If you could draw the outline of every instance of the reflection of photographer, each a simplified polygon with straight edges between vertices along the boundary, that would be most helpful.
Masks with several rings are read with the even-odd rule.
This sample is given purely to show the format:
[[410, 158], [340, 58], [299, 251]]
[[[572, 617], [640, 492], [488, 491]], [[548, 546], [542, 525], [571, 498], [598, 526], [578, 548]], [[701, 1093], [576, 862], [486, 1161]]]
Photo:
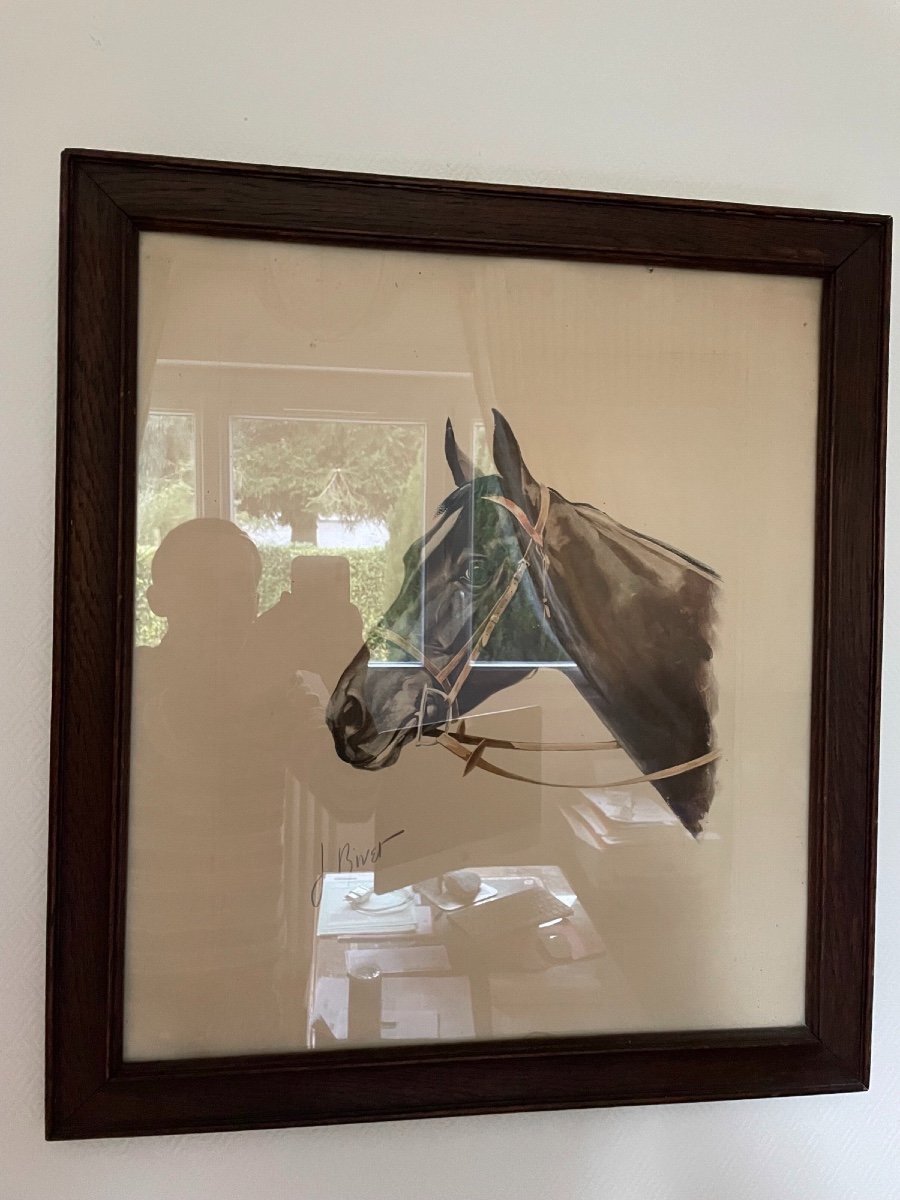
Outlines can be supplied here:
[[287, 766], [298, 780], [310, 787], [317, 801], [337, 818], [356, 821], [370, 816], [371, 789], [337, 757], [325, 720], [325, 707], [338, 678], [359, 649], [363, 639], [362, 618], [350, 599], [350, 569], [348, 559], [337, 555], [295, 556], [291, 570], [291, 590], [283, 593], [277, 603], [258, 617], [245, 649], [250, 673], [256, 678], [273, 711], [284, 711], [286, 699], [294, 733], [287, 746]]
[[128, 985], [142, 999], [132, 1011], [128, 1032], [130, 1052], [141, 1058], [174, 1053], [232, 1052], [269, 1049], [278, 1035], [282, 1009], [276, 981], [284, 945], [283, 887], [284, 785], [287, 746], [294, 740], [297, 722], [284, 704], [259, 704], [264, 692], [256, 672], [248, 672], [247, 646], [254, 630], [261, 565], [256, 545], [231, 522], [201, 517], [170, 530], [153, 557], [147, 600], [153, 612], [166, 619], [167, 631], [157, 646], [139, 647], [135, 653], [129, 822]]
[[319, 677], [330, 694], [343, 670], [358, 650], [363, 638], [362, 618], [350, 598], [350, 569], [348, 560], [341, 556], [312, 555], [294, 557], [291, 568], [291, 591], [283, 593], [278, 602], [257, 619], [253, 641], [255, 651], [275, 666], [279, 661], [294, 670], [309, 672]]
[[167, 631], [157, 646], [139, 647], [135, 655], [130, 821], [129, 934], [129, 986], [143, 997], [129, 1026], [129, 1045], [137, 1057], [156, 1057], [158, 1053], [242, 1052], [275, 1048], [282, 1015], [278, 979], [285, 937], [285, 859], [286, 777], [293, 776], [307, 786], [315, 800], [338, 817], [354, 820], [370, 805], [357, 774], [338, 759], [323, 715], [330, 687], [362, 642], [361, 618], [349, 599], [349, 564], [342, 558], [297, 559], [290, 592], [260, 618], [256, 616], [261, 563], [255, 543], [230, 521], [201, 517], [178, 526], [165, 537], [153, 558], [147, 599], [153, 611], [167, 620]]

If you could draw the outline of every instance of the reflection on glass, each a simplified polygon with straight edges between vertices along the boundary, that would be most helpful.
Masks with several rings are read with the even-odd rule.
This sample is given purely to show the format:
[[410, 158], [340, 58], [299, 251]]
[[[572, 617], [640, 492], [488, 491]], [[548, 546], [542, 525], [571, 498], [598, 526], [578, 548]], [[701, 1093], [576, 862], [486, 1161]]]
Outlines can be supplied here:
[[473, 449], [473, 465], [477, 474], [484, 475], [493, 474], [495, 470], [490, 450], [485, 423], [477, 420], [473, 425], [472, 445]]
[[157, 643], [165, 629], [165, 621], [151, 611], [146, 601], [146, 591], [149, 584], [149, 566], [153, 553], [168, 532], [197, 514], [197, 476], [195, 420], [193, 414], [150, 411], [140, 444], [138, 479], [137, 534], [136, 641], [139, 646]]
[[[326, 569], [300, 566], [303, 556], [338, 556], [349, 565], [350, 599], [360, 612], [367, 635], [403, 578], [403, 552], [423, 532], [425, 429], [422, 424], [288, 418], [235, 417], [230, 421], [233, 510], [235, 523], [252, 537], [264, 559], [259, 593], [262, 610], [268, 608], [300, 573]], [[386, 650], [373, 649], [373, 660], [387, 659]]]
[[[796, 616], [812, 577], [797, 548], [808, 543], [816, 402], [814, 336], [797, 381], [778, 384], [787, 355], [782, 329], [817, 328], [815, 283], [536, 262], [473, 263], [463, 256], [385, 254], [375, 299], [355, 321], [306, 328], [371, 291], [370, 252], [336, 247], [270, 247], [148, 235], [148, 244], [217, 268], [172, 274], [180, 318], [165, 325], [144, 403], [151, 411], [141, 442], [125, 985], [125, 1058], [134, 1059], [331, 1047], [393, 1041], [792, 1023], [802, 1007], [804, 812], [786, 796], [784, 780], [802, 779], [809, 631]], [[611, 660], [635, 677], [641, 630], [613, 637], [614, 599], [628, 599], [636, 563], [648, 588], [678, 547], [706, 554], [739, 589], [740, 605], [725, 605], [716, 658], [724, 699], [716, 723], [725, 755], [711, 821], [694, 841], [653, 783], [622, 784], [641, 771], [598, 714]], [[513, 588], [528, 529], [501, 498], [532, 514], [494, 440], [493, 405], [509, 409], [526, 457], [559, 502], [545, 545]], [[653, 537], [602, 564], [571, 549], [602, 511]], [[273, 313], [271, 276], [292, 280], [297, 300]], [[217, 362], [223, 328], [248, 361]], [[581, 690], [562, 644], [599, 682]], [[787, 388], [808, 387], [807, 415], [783, 401]], [[733, 469], [736, 430], [756, 450]], [[501, 616], [476, 655], [473, 638], [496, 610]], [[665, 563], [649, 571], [649, 544], [659, 535]], [[753, 795], [741, 812], [740, 840], [731, 837], [735, 802]], [[620, 303], [623, 279], [640, 295], [635, 309]], [[706, 315], [715, 310], [725, 322], [710, 344]], [[769, 614], [762, 624], [738, 626], [735, 613]], [[677, 362], [663, 332], [677, 320]], [[313, 279], [332, 306], [310, 302]], [[642, 696], [628, 710], [634, 718], [649, 711]], [[791, 490], [767, 486], [791, 475]], [[448, 417], [460, 443], [448, 446]]]
[[[520, 603], [508, 617], [506, 623], [506, 637], [503, 643], [498, 639], [487, 645], [480, 657], [479, 665], [510, 666], [552, 664], [575, 666], [542, 617], [533, 599], [527, 606]], [[476, 475], [490, 476], [497, 474], [484, 421], [474, 421], [472, 427], [472, 461]]]

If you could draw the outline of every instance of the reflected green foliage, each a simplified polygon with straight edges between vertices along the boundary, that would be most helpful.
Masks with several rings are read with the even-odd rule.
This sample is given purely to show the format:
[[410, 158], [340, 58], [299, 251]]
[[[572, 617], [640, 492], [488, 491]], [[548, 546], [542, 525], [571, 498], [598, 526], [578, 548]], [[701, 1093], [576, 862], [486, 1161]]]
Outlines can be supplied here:
[[388, 522], [390, 536], [386, 551], [384, 579], [383, 609], [387, 606], [402, 584], [405, 574], [403, 557], [410, 545], [421, 537], [424, 527], [424, 463], [421, 455], [418, 461], [410, 472], [391, 512]]
[[[431, 654], [437, 645], [447, 651], [481, 632], [514, 575], [522, 553], [513, 517], [490, 498], [503, 494], [498, 476], [481, 476], [452, 495], [449, 511], [438, 519], [446, 524], [446, 531], [429, 552], [424, 580], [421, 566], [422, 548], [428, 537], [412, 539], [413, 550], [406, 559], [404, 579], [384, 617], [383, 625], [419, 648], [423, 639]], [[568, 657], [553, 632], [543, 610], [542, 598], [528, 570], [523, 576], [480, 654], [480, 662], [567, 663]], [[386, 649], [377, 632], [369, 640], [370, 648]], [[539, 556], [533, 558], [540, 579]], [[386, 655], [396, 660], [396, 652]]]
[[140, 546], [157, 545], [171, 529], [196, 515], [196, 462], [194, 418], [189, 414], [150, 412], [141, 439], [139, 460], [137, 541]]
[[[387, 583], [390, 572], [397, 585], [402, 578], [402, 552], [421, 533], [425, 434], [422, 425], [288, 419], [240, 418], [232, 422], [232, 477], [237, 522], [252, 535], [259, 528], [290, 524], [294, 540], [290, 545], [261, 545], [260, 612], [268, 610], [290, 586], [291, 560], [298, 555], [340, 554], [350, 562], [351, 599], [361, 612], [366, 633], [378, 620], [395, 588]], [[152, 556], [167, 532], [196, 515], [196, 458], [194, 419], [190, 414], [150, 413], [140, 447], [135, 615], [136, 642], [140, 645], [155, 645], [165, 633], [166, 621], [151, 612], [146, 599]], [[315, 545], [317, 516], [384, 521], [390, 532], [389, 546], [354, 549], [319, 548]]]
[[480, 421], [474, 423], [473, 434], [473, 463], [476, 475], [491, 475], [495, 473], [495, 468], [491, 454], [491, 450], [484, 423]]
[[[259, 593], [261, 613], [269, 609], [290, 586], [291, 560], [298, 555], [338, 554], [350, 563], [351, 599], [360, 611], [373, 660], [403, 659], [407, 656], [379, 638], [373, 629], [405, 585], [404, 553], [423, 535], [423, 518], [425, 434], [421, 425], [281, 419], [241, 418], [232, 421], [232, 464], [237, 523], [247, 528], [290, 523], [296, 540], [290, 545], [259, 545], [262, 569]], [[155, 645], [165, 633], [166, 621], [151, 612], [146, 600], [153, 554], [163, 537], [173, 528], [196, 515], [196, 460], [194, 419], [190, 414], [150, 413], [140, 449], [135, 614], [136, 643]], [[527, 578], [482, 655], [482, 661], [564, 661], [566, 657], [543, 619], [539, 600]], [[383, 520], [389, 529], [388, 546], [354, 549], [322, 549], [315, 545], [316, 516]], [[500, 561], [515, 543], [498, 535], [499, 510], [489, 503], [477, 505], [476, 552], [488, 554], [498, 572], [492, 591], [495, 597], [510, 564]], [[491, 476], [493, 470], [484, 426], [477, 422], [474, 431], [475, 468]], [[406, 579], [406, 587], [418, 591], [421, 582], [417, 568]], [[417, 617], [408, 631], [412, 643], [418, 646], [421, 634]], [[483, 602], [474, 604], [476, 623]], [[479, 482], [479, 491], [496, 485]]]
[[232, 457], [235, 503], [238, 524], [243, 514], [252, 519], [268, 517], [292, 528], [292, 543], [315, 542], [316, 516], [337, 516], [346, 520], [389, 520], [412, 474], [423, 467], [424, 431], [421, 425], [296, 419], [239, 418], [232, 421]]
[[[502, 493], [498, 476], [488, 474], [474, 482], [474, 553], [485, 558], [481, 574], [493, 582], [472, 597], [473, 621], [476, 628], [481, 626], [511, 578], [521, 554], [514, 524], [506, 511], [482, 497]], [[568, 656], [556, 638], [544, 614], [542, 599], [534, 585], [531, 572], [526, 572], [513, 598], [480, 656], [482, 663], [518, 662], [531, 663], [568, 661]], [[490, 463], [489, 450], [484, 442], [483, 461]], [[539, 563], [539, 556], [534, 555], [533, 562]]]

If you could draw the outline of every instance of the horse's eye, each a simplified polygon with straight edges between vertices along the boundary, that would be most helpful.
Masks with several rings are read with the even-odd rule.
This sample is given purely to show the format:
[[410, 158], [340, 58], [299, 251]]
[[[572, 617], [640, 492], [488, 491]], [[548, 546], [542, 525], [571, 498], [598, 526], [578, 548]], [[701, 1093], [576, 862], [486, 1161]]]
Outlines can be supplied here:
[[489, 571], [487, 561], [482, 558], [475, 557], [470, 561], [465, 574], [466, 579], [475, 590], [485, 585], [489, 580]]

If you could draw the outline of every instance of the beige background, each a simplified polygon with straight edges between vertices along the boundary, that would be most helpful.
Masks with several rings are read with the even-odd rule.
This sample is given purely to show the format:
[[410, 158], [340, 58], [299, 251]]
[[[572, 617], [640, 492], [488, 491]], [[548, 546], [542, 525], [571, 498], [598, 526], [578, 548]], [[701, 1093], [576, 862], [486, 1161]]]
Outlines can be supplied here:
[[[670, 543], [713, 566], [723, 578], [715, 667], [721, 695], [716, 734], [723, 753], [716, 798], [702, 840], [668, 836], [639, 849], [601, 854], [575, 841], [560, 811], [579, 795], [544, 789], [540, 861], [557, 862], [573, 852], [607, 909], [609, 941], [644, 998], [571, 1025], [601, 1030], [797, 1024], [802, 1020], [815, 436], [819, 284], [813, 280], [602, 265], [277, 245], [150, 234], [142, 241], [141, 406], [213, 413], [340, 413], [425, 421], [427, 428], [427, 507], [432, 508], [452, 488], [442, 456], [442, 423], [450, 414], [464, 446], [494, 405], [511, 421], [533, 474], [572, 500], [588, 500], [625, 524]], [[545, 737], [558, 741], [602, 738], [603, 728], [574, 690], [553, 672], [543, 671], [493, 702], [539, 708]], [[410, 747], [400, 765], [371, 782], [390, 793], [391, 823], [406, 789], [411, 798], [404, 822], [429, 821], [416, 785], [424, 768]], [[546, 778], [614, 778], [633, 773], [626, 756], [578, 757], [542, 763]], [[143, 807], [141, 744], [134, 746], [133, 805], [137, 829]], [[427, 761], [453, 791], [456, 765], [432, 753]], [[132, 980], [125, 1022], [141, 1020], [141, 986]], [[227, 516], [221, 496], [207, 481], [205, 511]], [[230, 1049], [268, 1048], [267, 1033], [245, 1031], [253, 1044]], [[137, 925], [132, 924], [131, 962], [142, 955]], [[132, 868], [141, 872], [140, 844], [133, 844]], [[135, 1034], [134, 1054], [154, 1052]]]

